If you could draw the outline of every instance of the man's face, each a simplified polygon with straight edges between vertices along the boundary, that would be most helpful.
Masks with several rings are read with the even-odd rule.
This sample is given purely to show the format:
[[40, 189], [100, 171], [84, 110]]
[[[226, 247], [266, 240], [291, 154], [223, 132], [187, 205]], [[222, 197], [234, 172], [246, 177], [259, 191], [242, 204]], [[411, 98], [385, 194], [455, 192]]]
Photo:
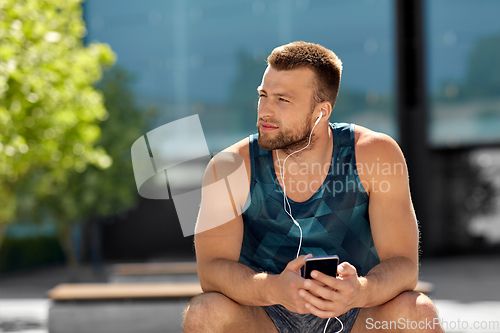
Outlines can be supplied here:
[[302, 68], [291, 70], [278, 71], [269, 66], [264, 73], [261, 85], [258, 88], [259, 97], [258, 112], [258, 120], [257, 125], [259, 134], [258, 143], [261, 148], [270, 150], [279, 149], [283, 149], [286, 153], [290, 153], [307, 145], [312, 126], [312, 114], [314, 110], [313, 98], [314, 76], [314, 72], [308, 68]]

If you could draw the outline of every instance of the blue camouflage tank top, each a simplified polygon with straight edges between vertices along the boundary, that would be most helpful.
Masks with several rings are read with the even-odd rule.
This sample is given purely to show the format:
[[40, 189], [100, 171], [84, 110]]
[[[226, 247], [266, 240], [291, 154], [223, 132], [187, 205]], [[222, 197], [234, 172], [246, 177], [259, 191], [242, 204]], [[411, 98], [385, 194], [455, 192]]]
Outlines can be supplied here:
[[[373, 267], [380, 262], [374, 244], [371, 232], [368, 211], [369, 198], [364, 189], [357, 174], [354, 144], [354, 124], [340, 123], [331, 123], [334, 146], [329, 171], [322, 185], [307, 201], [297, 203], [289, 198], [292, 214], [303, 230], [303, 241], [300, 255], [310, 253], [315, 256], [338, 255], [341, 262], [346, 261], [355, 266], [360, 276], [365, 275]], [[276, 175], [273, 162], [272, 151], [260, 148], [257, 142], [258, 134], [252, 134], [250, 138], [251, 181], [250, 188], [250, 204], [243, 214], [244, 232], [239, 261], [257, 272], [264, 271], [275, 274], [281, 273], [289, 262], [295, 258], [299, 244], [300, 236], [299, 228], [295, 225], [285, 211], [283, 205], [283, 192]]]

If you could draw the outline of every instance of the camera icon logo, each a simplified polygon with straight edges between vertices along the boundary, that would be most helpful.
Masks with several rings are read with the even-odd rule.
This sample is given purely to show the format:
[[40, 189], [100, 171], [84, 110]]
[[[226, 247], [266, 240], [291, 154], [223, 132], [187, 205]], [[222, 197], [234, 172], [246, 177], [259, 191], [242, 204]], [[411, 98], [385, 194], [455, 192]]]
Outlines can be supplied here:
[[[152, 199], [173, 200], [184, 237], [213, 228], [230, 221], [237, 216], [242, 214], [249, 205], [249, 196], [244, 207], [235, 207], [233, 194], [246, 190], [248, 178], [243, 158], [237, 154], [223, 152], [216, 155], [211, 163], [211, 157], [198, 114], [168, 123], [148, 132], [133, 143], [131, 151], [134, 175], [139, 195], [145, 198]], [[202, 194], [206, 203], [200, 208]], [[218, 178], [211, 175], [213, 169], [214, 174], [219, 170]], [[217, 206], [217, 210], [212, 212], [213, 206]], [[209, 173], [205, 177], [205, 169]], [[210, 162], [213, 167], [208, 169]], [[231, 167], [227, 168], [228, 162]]]

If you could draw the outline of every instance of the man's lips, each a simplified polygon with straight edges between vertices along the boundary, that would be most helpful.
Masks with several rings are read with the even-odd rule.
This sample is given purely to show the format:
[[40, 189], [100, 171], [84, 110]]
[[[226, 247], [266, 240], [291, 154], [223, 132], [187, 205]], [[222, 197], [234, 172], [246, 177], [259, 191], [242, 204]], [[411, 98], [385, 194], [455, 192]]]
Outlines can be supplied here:
[[277, 129], [278, 127], [274, 125], [267, 123], [260, 123], [259, 126], [260, 124], [260, 129], [264, 131], [271, 131]]

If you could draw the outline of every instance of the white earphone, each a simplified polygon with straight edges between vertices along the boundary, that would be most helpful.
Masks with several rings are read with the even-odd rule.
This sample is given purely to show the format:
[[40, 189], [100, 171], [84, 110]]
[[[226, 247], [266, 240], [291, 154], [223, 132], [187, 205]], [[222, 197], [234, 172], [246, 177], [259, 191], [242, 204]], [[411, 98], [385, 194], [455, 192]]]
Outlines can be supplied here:
[[[299, 246], [297, 251], [296, 258], [300, 257], [299, 256], [302, 245], [303, 234], [302, 229], [299, 223], [295, 219], [292, 214], [291, 206], [287, 197], [286, 192], [285, 180], [284, 176], [285, 166], [287, 159], [291, 156], [305, 149], [310, 145], [313, 131], [316, 126], [319, 122], [323, 115], [323, 112], [321, 112], [312, 129], [309, 136], [309, 140], [307, 145], [301, 149], [289, 154], [283, 161], [283, 168], [281, 165], [279, 157], [278, 150], [276, 150], [276, 157], [278, 162], [282, 184], [283, 194], [283, 199], [284, 210], [291, 219], [295, 225], [299, 228], [300, 234]], [[334, 317], [341, 325], [341, 329], [334, 333], [339, 333], [343, 331], [344, 326], [342, 321], [338, 317]], [[323, 333], [326, 333], [327, 328], [331, 318], [328, 318], [324, 328]]]
[[314, 125], [317, 125], [322, 117], [323, 116], [323, 112], [321, 112], [319, 116]]
[[299, 228], [300, 234], [300, 239], [296, 257], [298, 258], [302, 244], [302, 230], [299, 223], [293, 217], [290, 204], [286, 195], [286, 188], [284, 176], [284, 171], [286, 162], [290, 156], [291, 156], [304, 150], [310, 145], [313, 132], [316, 126], [319, 122], [323, 115], [323, 112], [321, 112], [314, 125], [310, 133], [309, 138], [308, 144], [304, 147], [290, 154], [284, 159], [282, 168], [278, 154], [278, 150], [276, 150], [276, 156], [279, 166], [283, 189], [284, 205], [284, 209], [287, 214], [291, 219], [295, 225]]

